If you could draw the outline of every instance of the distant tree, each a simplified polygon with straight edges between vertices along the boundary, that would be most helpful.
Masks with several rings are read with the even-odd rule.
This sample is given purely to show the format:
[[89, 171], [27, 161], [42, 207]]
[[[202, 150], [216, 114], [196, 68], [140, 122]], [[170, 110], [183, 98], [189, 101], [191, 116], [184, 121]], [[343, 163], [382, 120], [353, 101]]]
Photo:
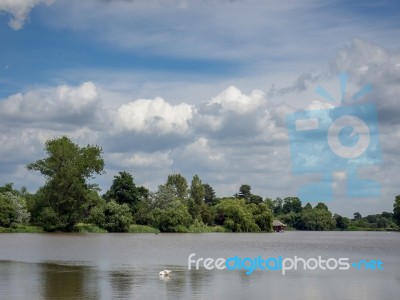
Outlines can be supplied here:
[[11, 192], [13, 192], [13, 183], [6, 183], [4, 186], [0, 187], [0, 193]]
[[0, 193], [0, 226], [5, 227], [9, 227], [14, 225], [28, 223], [29, 221], [30, 215], [27, 209], [25, 199], [8, 191], [6, 192]]
[[216, 195], [214, 189], [208, 184], [203, 184], [205, 193], [204, 198], [205, 203], [209, 204], [210, 205], [214, 204], [216, 199]]
[[260, 231], [259, 226], [255, 222], [252, 212], [251, 207], [245, 204], [245, 200], [243, 199], [228, 198], [220, 201], [216, 206], [217, 215], [216, 220], [219, 225], [222, 225], [230, 231], [235, 232], [245, 232]]
[[360, 213], [358, 212], [356, 212], [352, 215], [354, 215], [353, 220], [357, 221], [358, 220], [362, 219], [362, 217]]
[[239, 189], [239, 193], [237, 195], [239, 198], [249, 200], [252, 194], [251, 191], [251, 186], [247, 184], [242, 184]]
[[263, 231], [271, 231], [272, 229], [272, 225], [273, 217], [272, 212], [268, 205], [265, 203], [261, 203], [257, 205], [252, 204], [255, 208], [253, 211], [253, 215], [255, 222], [262, 232]]
[[340, 230], [347, 230], [350, 224], [350, 220], [348, 218], [340, 216], [341, 215], [336, 214], [335, 213], [334, 218], [336, 222], [336, 228]]
[[188, 186], [186, 178], [184, 177], [180, 174], [173, 174], [168, 176], [166, 185], [173, 187], [176, 197], [180, 198], [181, 199], [187, 199], [188, 193]]
[[289, 212], [300, 213], [302, 209], [302, 204], [299, 198], [295, 197], [288, 197], [283, 200], [282, 212], [285, 214], [288, 214]]
[[104, 198], [108, 201], [114, 200], [120, 204], [127, 204], [130, 208], [133, 213], [135, 212], [139, 201], [148, 196], [148, 190], [143, 187], [138, 187], [135, 185], [133, 177], [130, 173], [124, 171], [119, 173], [119, 175], [115, 176], [112, 184], [109, 190], [105, 193]]
[[327, 211], [329, 211], [328, 206], [324, 203], [320, 202], [314, 207], [317, 209], [321, 209]]
[[93, 208], [91, 212], [91, 222], [100, 227], [110, 232], [125, 232], [129, 231], [129, 227], [133, 221], [131, 212], [129, 207], [127, 203], [122, 204], [118, 204], [115, 200], [111, 200], [103, 206], [98, 206]]
[[204, 201], [205, 194], [205, 190], [204, 185], [203, 185], [201, 180], [198, 175], [194, 175], [193, 179], [192, 180], [190, 190], [190, 194], [191, 198], [195, 201], [196, 204], [200, 206]]
[[185, 231], [192, 221], [192, 218], [187, 207], [183, 202], [184, 200], [177, 197], [175, 186], [164, 184], [166, 185], [160, 185], [158, 189], [155, 193], [150, 193], [149, 199], [150, 201], [150, 216], [147, 217], [151, 221], [150, 225], [155, 227], [164, 232], [180, 232]]
[[38, 219], [46, 223], [46, 229], [53, 230], [72, 231], [74, 225], [81, 220], [84, 216], [88, 206], [88, 199], [92, 191], [95, 187], [87, 182], [95, 174], [102, 174], [104, 166], [104, 161], [101, 155], [103, 150], [99, 147], [89, 145], [85, 147], [80, 147], [64, 136], [64, 137], [46, 141], [45, 150], [47, 153], [47, 158], [39, 160], [26, 166], [30, 170], [37, 170], [45, 176], [46, 182], [40, 191], [40, 202], [41, 211], [39, 214]]
[[304, 206], [303, 211], [306, 210], [311, 210], [312, 208], [311, 204], [309, 203], [308, 203]]
[[328, 230], [332, 230], [336, 228], [336, 220], [332, 216], [331, 212], [324, 209], [316, 207], [311, 210], [304, 210], [301, 215], [301, 223], [303, 227], [302, 229], [309, 230], [323, 231]]
[[274, 200], [273, 201], [273, 213], [274, 215], [278, 215], [282, 214], [283, 201], [284, 200], [279, 197]]
[[270, 209], [271, 213], [273, 213], [274, 208], [274, 204], [273, 200], [267, 197], [264, 201], [264, 202], [269, 209]]
[[261, 196], [257, 195], [251, 195], [249, 200], [247, 201], [250, 203], [257, 204], [261, 204], [263, 202], [263, 198]]
[[400, 225], [400, 195], [399, 195], [395, 197], [395, 201], [393, 207], [393, 216], [396, 222]]
[[191, 213], [193, 219], [201, 220], [201, 212], [202, 208], [200, 207], [204, 204], [205, 190], [205, 189], [198, 175], [194, 175], [192, 181], [191, 180], [190, 193], [190, 200], [188, 203], [189, 212]]

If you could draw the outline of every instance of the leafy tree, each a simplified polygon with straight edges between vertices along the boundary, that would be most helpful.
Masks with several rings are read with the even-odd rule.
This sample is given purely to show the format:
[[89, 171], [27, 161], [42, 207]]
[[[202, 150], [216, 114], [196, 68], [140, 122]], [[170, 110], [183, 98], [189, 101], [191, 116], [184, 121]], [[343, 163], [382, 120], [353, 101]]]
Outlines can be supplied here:
[[354, 215], [353, 220], [358, 221], [356, 220], [361, 220], [362, 218], [361, 214], [359, 212], [355, 212]]
[[331, 230], [335, 229], [336, 225], [336, 221], [332, 217], [332, 212], [328, 211], [323, 208], [318, 208], [316, 207], [311, 210], [309, 210], [303, 211], [301, 218], [302, 218], [302, 223], [304, 227], [304, 228], [301, 229], [310, 230], [315, 230], [319, 231], [324, 230]]
[[261, 196], [257, 195], [251, 195], [249, 201], [249, 203], [257, 204], [261, 204], [263, 202], [263, 198]]
[[208, 184], [203, 184], [205, 193], [204, 198], [205, 203], [209, 204], [210, 205], [214, 204], [216, 200], [216, 195], [214, 189]]
[[[57, 230], [72, 231], [74, 225], [82, 219], [87, 208], [87, 203], [91, 192], [95, 187], [87, 183], [88, 179], [93, 178], [93, 174], [102, 174], [104, 166], [104, 161], [101, 155], [102, 151], [101, 147], [88, 145], [82, 148], [75, 144], [68, 138], [64, 136], [60, 138], [46, 141], [45, 150], [47, 153], [47, 158], [39, 160], [26, 166], [30, 170], [36, 170], [42, 173], [46, 177], [46, 182], [40, 193], [41, 197], [40, 201], [40, 205], [43, 209], [42, 216], [38, 219], [46, 220], [49, 229]], [[48, 210], [44, 210], [47, 206]]]
[[93, 208], [91, 212], [91, 222], [100, 227], [110, 232], [125, 232], [129, 231], [130, 225], [133, 221], [131, 213], [129, 206], [125, 203], [123, 204], [119, 204], [115, 201], [111, 200], [103, 206], [98, 206]]
[[185, 231], [192, 221], [192, 217], [189, 213], [186, 205], [184, 205], [183, 200], [177, 197], [175, 187], [170, 185], [164, 184], [166, 185], [160, 185], [156, 193], [150, 193], [150, 206], [151, 216], [147, 217], [152, 221], [151, 225], [163, 232], [178, 232]]
[[348, 218], [340, 216], [340, 215], [335, 214], [334, 217], [334, 218], [336, 222], [336, 228], [340, 230], [346, 230], [348, 229], [350, 224], [350, 220]]
[[13, 183], [6, 183], [4, 186], [0, 187], [0, 193], [11, 192], [15, 191], [13, 189]]
[[115, 176], [112, 184], [109, 190], [105, 193], [104, 198], [109, 201], [114, 200], [120, 204], [127, 204], [130, 208], [133, 213], [135, 212], [139, 201], [144, 198], [148, 196], [148, 190], [143, 187], [138, 187], [135, 185], [133, 177], [130, 173], [124, 171], [119, 173], [119, 175]]
[[303, 211], [306, 210], [311, 210], [312, 208], [311, 204], [309, 203], [308, 203], [304, 206]]
[[264, 201], [264, 202], [267, 206], [269, 210], [270, 209], [271, 212], [273, 212], [274, 208], [274, 204], [273, 200], [267, 197]]
[[8, 191], [0, 194], [0, 226], [5, 227], [15, 226], [14, 225], [27, 223], [29, 221], [30, 215], [27, 210], [25, 201], [22, 197], [15, 195]]
[[288, 214], [289, 212], [300, 213], [302, 209], [302, 204], [299, 198], [295, 197], [288, 197], [283, 200], [282, 212], [285, 214]]
[[196, 204], [200, 206], [204, 201], [205, 194], [205, 190], [204, 185], [203, 185], [201, 180], [198, 175], [195, 175], [192, 180], [190, 190], [190, 194], [191, 198], [195, 201]]
[[326, 204], [321, 202], [320, 202], [314, 207], [317, 209], [321, 209], [326, 211], [330, 211], [329, 210]]
[[180, 202], [178, 202], [176, 207], [163, 210], [159, 209], [155, 209], [153, 213], [154, 215], [154, 222], [152, 225], [157, 228], [162, 232], [182, 232], [186, 231], [192, 220], [191, 216], [188, 211], [186, 206]]
[[180, 198], [181, 199], [186, 199], [188, 195], [188, 186], [186, 178], [184, 177], [180, 174], [173, 174], [168, 176], [166, 185], [169, 186], [173, 187], [176, 197]]
[[251, 190], [251, 186], [247, 184], [242, 184], [239, 189], [238, 198], [249, 200], [250, 200], [251, 194], [252, 196]]
[[282, 212], [283, 203], [283, 199], [282, 199], [279, 197], [274, 200], [273, 201], [273, 211], [274, 215], [280, 215]]
[[396, 222], [400, 225], [400, 195], [399, 195], [395, 197], [395, 200], [393, 208], [393, 216]]
[[195, 175], [192, 180], [190, 190], [190, 194], [191, 198], [188, 203], [189, 212], [190, 212], [193, 218], [194, 219], [198, 219], [200, 222], [201, 218], [201, 207], [204, 202], [205, 190], [203, 185], [198, 175]]
[[255, 222], [262, 232], [263, 231], [270, 231], [272, 230], [272, 226], [273, 216], [271, 210], [266, 203], [260, 203], [256, 205], [257, 204], [251, 203], [253, 204], [249, 204], [253, 207], [253, 215]]
[[256, 232], [261, 231], [259, 227], [255, 222], [250, 206], [246, 205], [244, 198], [239, 200], [233, 198], [229, 198], [221, 200], [216, 206], [217, 214], [217, 221], [220, 225], [224, 225], [228, 230], [235, 232], [250, 232], [254, 231]]

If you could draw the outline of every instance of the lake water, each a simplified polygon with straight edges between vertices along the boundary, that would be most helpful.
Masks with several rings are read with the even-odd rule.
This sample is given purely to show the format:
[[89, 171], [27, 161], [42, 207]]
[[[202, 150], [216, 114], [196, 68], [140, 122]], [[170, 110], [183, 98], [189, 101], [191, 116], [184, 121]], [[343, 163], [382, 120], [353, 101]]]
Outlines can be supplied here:
[[[280, 299], [400, 299], [400, 234], [380, 232], [286, 232], [282, 233], [258, 233], [158, 234], [0, 234], [0, 299]], [[349, 258], [350, 263], [366, 260], [382, 260], [384, 270], [366, 270], [364, 266], [359, 270], [353, 267], [348, 270], [288, 270], [284, 276], [281, 271], [258, 270], [247, 276], [245, 270], [207, 270], [203, 268], [196, 270], [188, 270], [188, 255], [195, 252], [197, 257], [211, 258], [248, 257], [281, 257], [324, 258]], [[158, 272], [169, 268], [173, 271], [169, 278], [160, 278]]]

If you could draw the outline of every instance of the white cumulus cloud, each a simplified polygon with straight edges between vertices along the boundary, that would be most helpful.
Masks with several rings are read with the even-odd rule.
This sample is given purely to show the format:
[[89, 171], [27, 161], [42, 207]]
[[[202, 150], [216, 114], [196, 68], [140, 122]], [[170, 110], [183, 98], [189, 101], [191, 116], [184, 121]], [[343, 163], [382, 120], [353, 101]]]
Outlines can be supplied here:
[[15, 94], [0, 102], [0, 117], [10, 122], [34, 122], [59, 121], [62, 123], [80, 123], [88, 121], [93, 114], [96, 113], [96, 107], [100, 101], [96, 87], [92, 82], [86, 82], [77, 87], [62, 85], [55, 88], [45, 88], [28, 91], [27, 93], [21, 93]]
[[116, 125], [119, 129], [123, 129], [138, 132], [155, 132], [163, 134], [172, 133], [184, 134], [188, 132], [190, 128], [190, 121], [193, 116], [193, 109], [190, 105], [183, 103], [177, 105], [173, 105], [167, 102], [163, 98], [157, 97], [154, 99], [141, 99], [125, 104], [118, 108], [117, 115]]
[[18, 30], [22, 28], [30, 12], [36, 5], [43, 4], [50, 5], [56, 0], [0, 0], [0, 10], [11, 14], [12, 16], [9, 21], [9, 26], [15, 30]]

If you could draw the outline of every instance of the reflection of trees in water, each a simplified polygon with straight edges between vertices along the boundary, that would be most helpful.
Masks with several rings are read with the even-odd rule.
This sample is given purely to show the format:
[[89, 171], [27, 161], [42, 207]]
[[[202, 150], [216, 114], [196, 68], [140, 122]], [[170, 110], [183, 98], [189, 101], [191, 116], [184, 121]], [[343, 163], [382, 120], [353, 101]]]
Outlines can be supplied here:
[[75, 299], [79, 298], [84, 299], [95, 299], [99, 298], [97, 292], [96, 283], [96, 279], [93, 273], [96, 273], [95, 269], [84, 266], [78, 266], [64, 265], [45, 263], [47, 264], [41, 264], [41, 269], [43, 286], [43, 298], [48, 299]]
[[169, 279], [165, 281], [166, 292], [167, 298], [175, 299], [192, 298], [193, 295], [201, 295], [205, 286], [209, 285], [212, 280], [213, 276], [213, 271], [208, 271], [204, 269], [196, 270], [189, 270], [185, 267], [176, 267], [172, 266], [168, 268], [173, 271]]
[[114, 271], [110, 271], [109, 274], [109, 281], [111, 285], [112, 291], [112, 295], [118, 298], [124, 298], [122, 299], [131, 298], [134, 294], [134, 283], [138, 284], [135, 279], [135, 283], [134, 281], [134, 274], [133, 270], [118, 270]]

